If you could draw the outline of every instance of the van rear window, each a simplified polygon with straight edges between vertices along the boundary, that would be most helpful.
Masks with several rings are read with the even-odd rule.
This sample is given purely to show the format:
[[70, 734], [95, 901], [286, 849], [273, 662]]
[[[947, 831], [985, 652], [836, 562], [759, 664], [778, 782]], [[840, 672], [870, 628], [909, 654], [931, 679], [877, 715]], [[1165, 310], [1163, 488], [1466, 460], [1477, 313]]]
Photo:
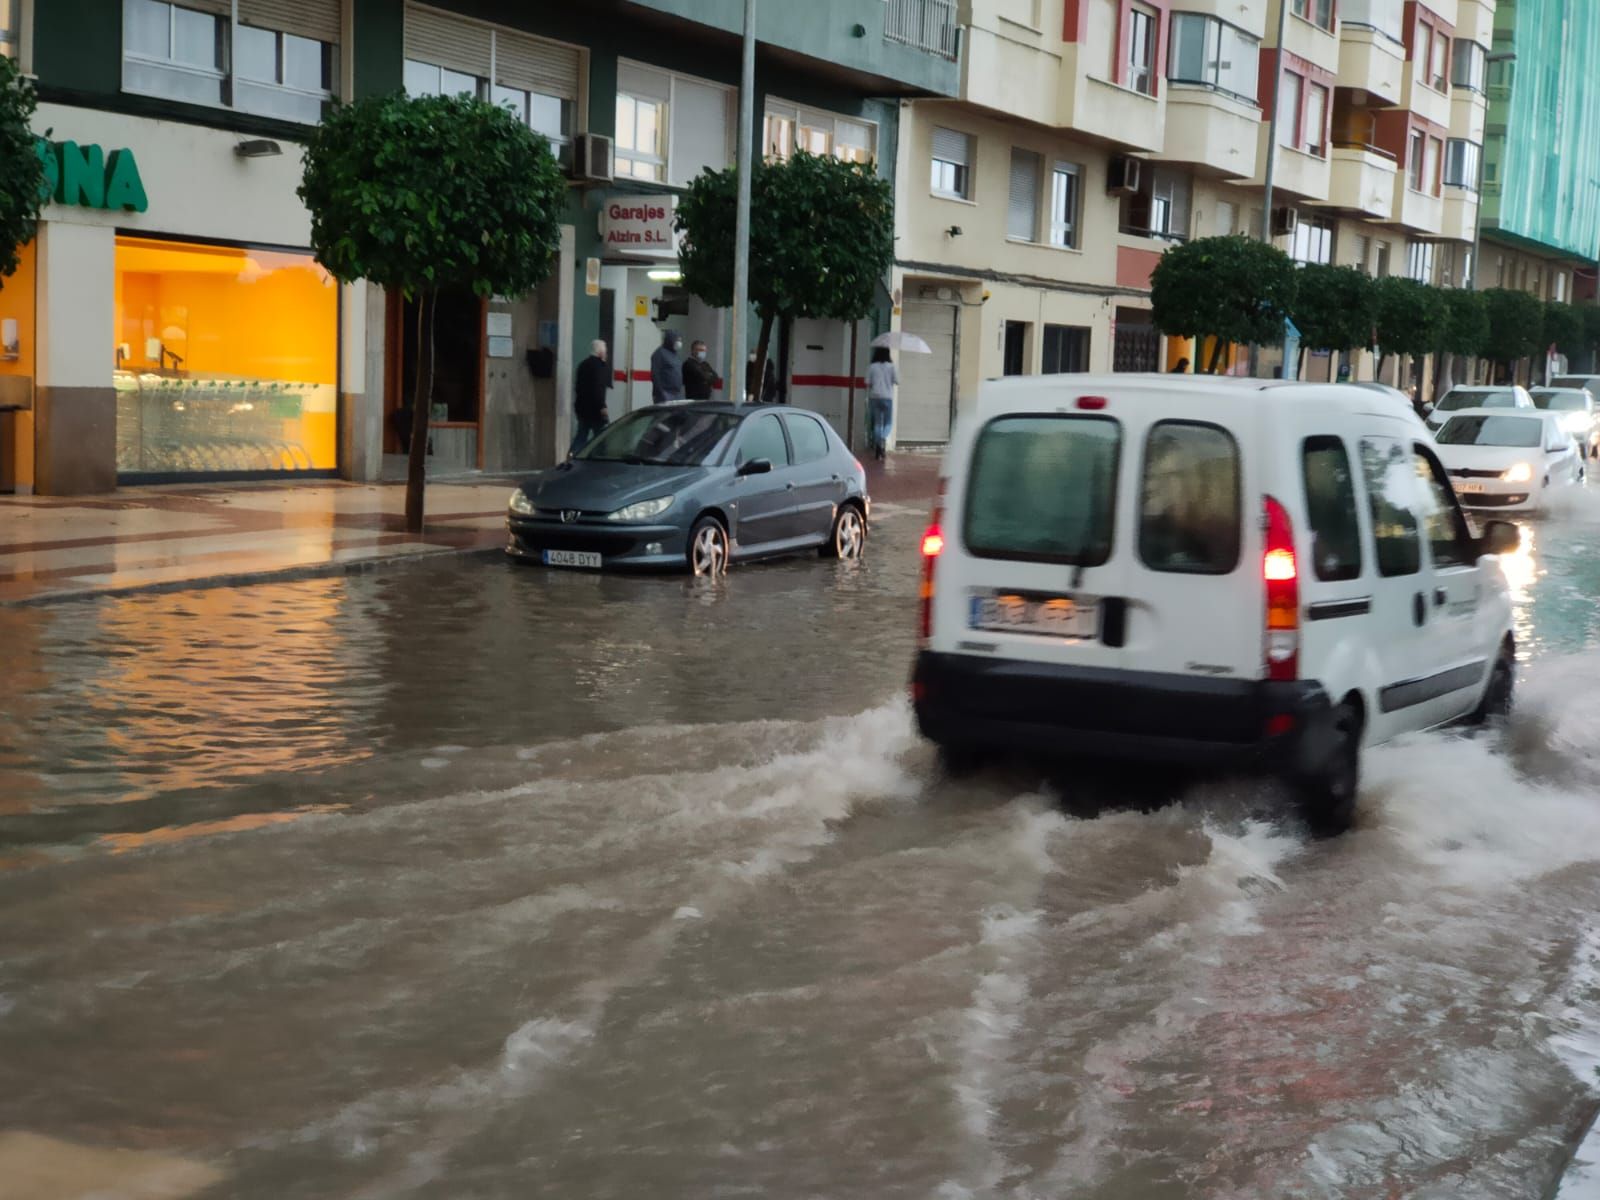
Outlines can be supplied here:
[[1121, 443], [1121, 426], [1114, 418], [1028, 415], [995, 418], [981, 430], [974, 449], [968, 483], [964, 535], [965, 548], [975, 556], [1094, 566], [1107, 562], [1113, 545], [1113, 517]]
[[1157, 571], [1196, 574], [1229, 574], [1238, 565], [1241, 545], [1241, 494], [1239, 452], [1233, 437], [1218, 426], [1195, 422], [1163, 421], [1152, 427], [1146, 443], [1139, 538], [1139, 556], [1147, 566]]

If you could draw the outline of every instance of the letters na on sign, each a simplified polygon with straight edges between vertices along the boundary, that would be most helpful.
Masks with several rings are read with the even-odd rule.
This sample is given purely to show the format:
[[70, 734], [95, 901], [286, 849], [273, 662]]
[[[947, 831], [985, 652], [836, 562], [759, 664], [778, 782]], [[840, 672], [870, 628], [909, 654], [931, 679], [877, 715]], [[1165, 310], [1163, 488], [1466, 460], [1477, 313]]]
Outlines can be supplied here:
[[148, 200], [133, 151], [119, 148], [107, 153], [98, 145], [81, 146], [72, 141], [50, 142], [40, 138], [35, 141], [35, 151], [43, 166], [44, 176], [41, 192], [43, 201], [99, 209], [146, 212]]

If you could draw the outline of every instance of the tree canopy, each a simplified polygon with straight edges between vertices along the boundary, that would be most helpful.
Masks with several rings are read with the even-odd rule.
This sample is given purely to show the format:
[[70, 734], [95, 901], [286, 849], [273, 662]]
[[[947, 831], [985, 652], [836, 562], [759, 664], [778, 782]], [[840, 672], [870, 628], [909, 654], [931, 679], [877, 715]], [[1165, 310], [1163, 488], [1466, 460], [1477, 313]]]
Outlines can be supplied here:
[[43, 201], [44, 166], [37, 150], [38, 140], [30, 124], [36, 109], [36, 96], [31, 83], [23, 77], [12, 59], [0, 55], [0, 162], [7, 163], [7, 170], [0, 173], [0, 278], [13, 276], [20, 264], [19, 249], [34, 238], [40, 209]]
[[1545, 347], [1555, 345], [1562, 354], [1575, 357], [1584, 347], [1584, 314], [1574, 305], [1558, 301], [1550, 301], [1545, 304], [1541, 339]]
[[1470, 357], [1481, 356], [1488, 337], [1489, 327], [1486, 303], [1483, 292], [1465, 289], [1443, 289], [1444, 317], [1438, 332], [1437, 350], [1444, 353]]
[[1497, 288], [1484, 291], [1489, 325], [1489, 335], [1483, 349], [1484, 356], [1505, 363], [1511, 363], [1540, 352], [1547, 343], [1543, 342], [1544, 322], [1544, 306], [1538, 298], [1520, 290]]
[[1377, 281], [1374, 286], [1374, 308], [1376, 339], [1381, 355], [1422, 356], [1434, 351], [1446, 321], [1446, 306], [1440, 290], [1406, 277], [1390, 276]]
[[1154, 323], [1167, 335], [1217, 339], [1206, 369], [1214, 372], [1226, 346], [1232, 343], [1276, 344], [1283, 338], [1283, 319], [1294, 311], [1297, 283], [1296, 270], [1290, 258], [1275, 247], [1240, 236], [1200, 238], [1167, 249], [1151, 276], [1151, 295]]
[[1371, 344], [1374, 321], [1373, 282], [1370, 277], [1355, 268], [1311, 264], [1300, 268], [1292, 317], [1301, 334], [1302, 346], [1313, 350], [1344, 351]]

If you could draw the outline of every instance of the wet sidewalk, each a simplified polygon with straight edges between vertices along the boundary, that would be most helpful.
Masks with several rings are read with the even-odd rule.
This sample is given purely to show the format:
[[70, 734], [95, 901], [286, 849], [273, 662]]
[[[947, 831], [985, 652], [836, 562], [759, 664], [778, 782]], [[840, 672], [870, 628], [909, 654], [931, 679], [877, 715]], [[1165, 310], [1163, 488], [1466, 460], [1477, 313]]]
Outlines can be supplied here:
[[404, 486], [334, 482], [221, 485], [192, 484], [122, 489], [110, 495], [87, 497], [0, 497], [0, 605], [48, 601], [87, 595], [240, 583], [289, 576], [336, 573], [430, 555], [493, 550], [503, 543], [505, 504], [511, 481], [430, 484], [426, 499], [426, 527], [419, 536], [404, 531]]

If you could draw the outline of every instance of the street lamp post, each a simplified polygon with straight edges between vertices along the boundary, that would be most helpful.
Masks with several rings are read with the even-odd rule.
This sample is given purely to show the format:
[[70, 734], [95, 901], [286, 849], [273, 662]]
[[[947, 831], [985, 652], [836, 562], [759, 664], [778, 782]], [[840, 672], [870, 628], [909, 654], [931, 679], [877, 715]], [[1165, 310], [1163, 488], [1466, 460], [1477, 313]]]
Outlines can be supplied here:
[[751, 210], [751, 191], [756, 25], [756, 0], [745, 0], [738, 139], [736, 232], [733, 296], [729, 327], [729, 369], [725, 385], [728, 396], [743, 396], [745, 375], [744, 362], [749, 289], [749, 257]]
[[[1269, 115], [1268, 142], [1264, 172], [1264, 192], [1260, 237], [1263, 244], [1271, 244], [1271, 222], [1280, 104], [1279, 91], [1281, 87], [1283, 46], [1286, 30], [1286, 19], [1290, 0], [1279, 0], [1279, 8], [1275, 51], [1273, 59], [1272, 108]], [[1253, 342], [1250, 348], [1250, 374], [1257, 375], [1259, 347]]]

